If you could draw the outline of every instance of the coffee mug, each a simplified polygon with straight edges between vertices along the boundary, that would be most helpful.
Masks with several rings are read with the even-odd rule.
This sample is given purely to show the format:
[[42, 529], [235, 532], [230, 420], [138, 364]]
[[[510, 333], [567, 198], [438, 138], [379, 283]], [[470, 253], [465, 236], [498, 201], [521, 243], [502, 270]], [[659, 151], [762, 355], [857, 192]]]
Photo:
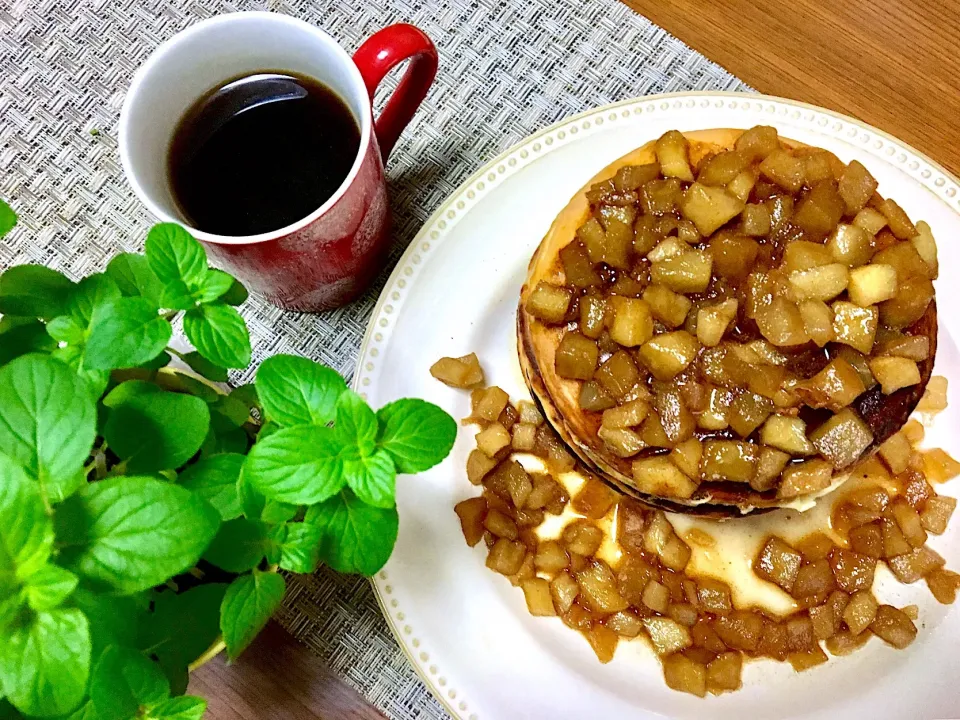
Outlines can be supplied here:
[[[319, 311], [347, 303], [363, 291], [385, 263], [389, 241], [390, 217], [384, 168], [387, 157], [426, 94], [436, 74], [438, 60], [435, 46], [423, 32], [408, 24], [395, 24], [372, 35], [351, 58], [327, 33], [301, 20], [269, 12], [243, 12], [219, 16], [193, 25], [159, 47], [136, 74], [125, 100], [120, 118], [119, 143], [124, 173], [139, 198], [159, 220], [183, 224], [206, 248], [214, 264], [226, 269], [274, 304], [292, 310]], [[352, 113], [360, 129], [360, 149], [348, 175], [333, 196], [302, 220], [276, 231], [243, 237], [219, 236], [191, 227], [178, 210], [169, 182], [167, 160], [171, 140], [182, 116], [202, 95], [232, 79], [266, 70], [287, 71], [315, 78], [338, 94]], [[411, 60], [407, 70], [377, 119], [373, 119], [372, 100], [376, 88], [389, 71], [404, 60]]]

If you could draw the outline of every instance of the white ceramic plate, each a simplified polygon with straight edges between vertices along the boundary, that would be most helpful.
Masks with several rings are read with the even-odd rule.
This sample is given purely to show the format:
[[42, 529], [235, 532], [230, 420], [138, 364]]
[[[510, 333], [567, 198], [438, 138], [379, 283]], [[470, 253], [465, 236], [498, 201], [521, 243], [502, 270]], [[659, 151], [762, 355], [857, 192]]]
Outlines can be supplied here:
[[[601, 666], [583, 638], [557, 620], [530, 617], [520, 591], [484, 567], [485, 547], [467, 548], [453, 510], [454, 503], [477, 493], [465, 478], [464, 463], [473, 442], [473, 431], [464, 428], [449, 459], [427, 474], [398, 482], [399, 538], [392, 559], [374, 581], [384, 613], [414, 666], [452, 715], [465, 720], [528, 718], [865, 718], [944, 718], [960, 716], [960, 608], [938, 606], [923, 583], [908, 587], [880, 580], [880, 601], [919, 605], [919, 637], [907, 651], [895, 651], [874, 638], [863, 650], [797, 675], [787, 664], [764, 661], [747, 663], [741, 692], [702, 699], [668, 690], [652, 652], [639, 642], [622, 642], [613, 663]], [[430, 399], [458, 418], [469, 415], [468, 395], [432, 380], [427, 369], [437, 358], [477, 352], [489, 379], [517, 398], [528, 397], [518, 365], [514, 328], [516, 303], [529, 258], [557, 213], [584, 182], [612, 160], [673, 128], [687, 130], [772, 124], [785, 136], [830, 150], [845, 161], [860, 159], [879, 180], [881, 193], [895, 198], [914, 219], [927, 219], [938, 239], [944, 278], [937, 286], [941, 327], [936, 373], [956, 377], [957, 349], [952, 339], [960, 330], [960, 305], [950, 269], [960, 266], [960, 201], [957, 181], [932, 161], [897, 140], [855, 120], [800, 103], [761, 96], [727, 93], [694, 93], [643, 98], [600, 108], [547, 128], [495, 159], [463, 184], [435, 213], [405, 254], [384, 291], [369, 326], [355, 383], [376, 407], [404, 395]], [[938, 417], [927, 437], [931, 443], [959, 455], [960, 400], [952, 387], [950, 409]], [[930, 542], [954, 568], [960, 567], [960, 523], [954, 522], [949, 533]]]

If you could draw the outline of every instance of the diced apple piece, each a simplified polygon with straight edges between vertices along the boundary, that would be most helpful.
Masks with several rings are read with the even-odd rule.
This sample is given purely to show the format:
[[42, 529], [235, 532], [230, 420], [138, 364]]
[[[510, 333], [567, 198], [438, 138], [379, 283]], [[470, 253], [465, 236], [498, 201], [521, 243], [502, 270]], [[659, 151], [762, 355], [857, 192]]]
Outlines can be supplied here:
[[790, 591], [794, 598], [799, 600], [813, 596], [819, 596], [829, 592], [835, 587], [835, 582], [829, 562], [825, 559], [820, 559], [808, 563], [799, 568], [793, 585]]
[[731, 279], [739, 279], [747, 277], [753, 268], [759, 251], [759, 245], [757, 241], [743, 235], [723, 231], [715, 234], [709, 241], [709, 248], [713, 261], [713, 272], [720, 277]]
[[666, 586], [655, 580], [650, 580], [644, 589], [641, 599], [643, 604], [649, 609], [661, 614], [666, 614], [670, 600], [670, 591]]
[[[564, 335], [557, 349], [555, 359], [556, 372], [560, 377], [572, 379], [587, 380], [592, 378], [599, 358], [599, 350], [596, 342], [577, 332], [568, 331]], [[629, 301], [633, 299], [614, 297], [613, 300]]]
[[550, 591], [556, 608], [560, 613], [564, 614], [570, 609], [579, 593], [579, 587], [576, 582], [568, 572], [561, 572], [550, 581]]
[[908, 553], [887, 559], [887, 563], [892, 573], [901, 583], [910, 584], [918, 581], [944, 566], [945, 561], [938, 553], [925, 546], [920, 546]]
[[771, 227], [771, 216], [769, 208], [765, 205], [761, 204], [747, 204], [744, 208], [741, 214], [741, 224], [740, 231], [745, 235], [752, 237], [764, 237], [770, 233]]
[[592, 340], [598, 339], [605, 328], [605, 323], [607, 307], [607, 303], [604, 298], [593, 295], [585, 295], [580, 299], [579, 312], [579, 328], [581, 333]]
[[826, 558], [835, 546], [832, 540], [821, 532], [815, 532], [806, 536], [795, 544], [798, 550], [803, 554], [806, 561], [811, 563]]
[[789, 279], [790, 285], [798, 301], [811, 299], [825, 301], [830, 300], [844, 291], [847, 287], [849, 280], [849, 272], [847, 266], [840, 263], [835, 263], [790, 273]]
[[556, 616], [556, 612], [551, 595], [549, 582], [543, 578], [535, 577], [521, 582], [521, 586], [527, 605], [528, 610], [532, 616]]
[[919, 369], [915, 361], [901, 357], [884, 357], [872, 358], [869, 362], [871, 372], [880, 383], [882, 391], [888, 395], [902, 388], [911, 386], [922, 382]]
[[783, 268], [786, 273], [791, 273], [828, 265], [837, 262], [827, 247], [822, 244], [813, 242], [801, 240], [789, 243], [784, 251]]
[[702, 455], [702, 443], [696, 438], [691, 438], [679, 444], [671, 451], [670, 456], [671, 461], [687, 476], [693, 478], [699, 478], [700, 474], [700, 463]]
[[924, 509], [920, 516], [922, 525], [925, 530], [934, 534], [942, 534], [946, 529], [949, 521], [957, 505], [957, 499], [949, 496], [941, 496], [937, 495], [927, 500]]
[[876, 308], [864, 308], [854, 303], [843, 301], [836, 301], [832, 306], [834, 313], [834, 332], [836, 342], [848, 345], [865, 354], [869, 354], [872, 350], [879, 321], [879, 315]]
[[827, 655], [819, 645], [814, 645], [811, 649], [803, 651], [790, 653], [787, 658], [795, 672], [802, 672], [822, 664], [828, 661]]
[[485, 428], [476, 435], [477, 446], [483, 453], [492, 458], [502, 449], [508, 447], [511, 443], [511, 438], [510, 434], [503, 426], [498, 423], [493, 423]]
[[641, 299], [613, 295], [608, 298], [611, 308], [613, 319], [609, 329], [611, 338], [620, 345], [626, 347], [635, 347], [644, 343], [653, 336], [653, 320], [649, 305]]
[[897, 273], [893, 266], [873, 263], [851, 270], [848, 288], [849, 297], [855, 303], [863, 307], [868, 307], [892, 298], [897, 294]]
[[475, 353], [458, 358], [447, 357], [442, 358], [431, 366], [430, 372], [433, 377], [452, 387], [464, 389], [481, 385], [485, 379], [477, 357]]
[[454, 509], [458, 516], [464, 536], [468, 545], [472, 547], [478, 544], [482, 538], [485, 528], [483, 523], [487, 510], [487, 503], [484, 497], [473, 497], [460, 502], [456, 505]]
[[619, 428], [634, 427], [640, 425], [646, 417], [650, 410], [650, 405], [648, 401], [644, 399], [637, 399], [604, 411], [601, 422], [603, 426], [611, 428]]
[[702, 475], [705, 480], [716, 481], [748, 482], [753, 478], [759, 457], [759, 449], [757, 445], [751, 443], [722, 440], [710, 440], [703, 443], [703, 457], [701, 463]]
[[940, 569], [929, 574], [926, 579], [927, 585], [937, 601], [943, 604], [951, 604], [955, 602], [960, 585], [960, 575], [954, 572], [948, 570]]
[[537, 570], [552, 574], [566, 569], [570, 563], [569, 557], [561, 544], [555, 540], [547, 540], [539, 543], [534, 558], [534, 565]]
[[654, 317], [670, 328], [676, 328], [683, 324], [692, 306], [692, 302], [686, 297], [660, 285], [653, 284], [647, 287], [643, 293], [643, 300], [649, 305]]
[[559, 255], [564, 269], [565, 284], [580, 288], [602, 285], [602, 279], [591, 261], [585, 245], [578, 240], [574, 240], [559, 251]]
[[707, 407], [698, 418], [698, 426], [707, 430], [721, 430], [729, 426], [727, 419], [730, 407], [735, 397], [734, 393], [724, 388], [711, 387], [707, 395]]
[[758, 576], [781, 587], [786, 592], [791, 593], [802, 563], [802, 555], [781, 539], [774, 536], [769, 538], [756, 558], [753, 565], [754, 571]]
[[780, 149], [779, 139], [777, 131], [773, 126], [756, 126], [745, 131], [735, 142], [735, 149], [742, 155], [751, 161], [762, 160], [772, 153]]
[[679, 652], [662, 659], [664, 678], [667, 686], [674, 690], [688, 693], [701, 697], [706, 696], [707, 686], [707, 669], [705, 665], [687, 657]]
[[832, 479], [833, 469], [829, 463], [820, 459], [814, 459], [788, 466], [783, 472], [778, 496], [782, 498], [789, 498], [820, 491], [829, 487]]
[[708, 347], [713, 347], [718, 345], [724, 334], [737, 315], [738, 303], [737, 299], [729, 299], [717, 304], [700, 308], [697, 317], [697, 337], [701, 344]]
[[475, 485], [480, 484], [484, 477], [497, 466], [497, 460], [487, 455], [478, 449], [471, 451], [468, 457], [466, 466], [468, 478], [471, 483]]
[[491, 548], [485, 565], [492, 570], [506, 576], [514, 575], [520, 569], [528, 550], [523, 543], [505, 538], [499, 538]]
[[878, 452], [888, 466], [894, 474], [898, 474], [906, 470], [909, 464], [913, 451], [912, 447], [909, 441], [903, 433], [899, 432], [893, 435], [881, 445]]
[[746, 438], [757, 428], [761, 426], [774, 410], [773, 402], [768, 398], [752, 392], [740, 392], [731, 406], [728, 418], [730, 427], [742, 437]]
[[865, 231], [869, 236], [876, 236], [887, 224], [886, 218], [878, 211], [874, 208], [870, 207], [865, 207], [857, 213], [854, 219], [853, 224]]
[[916, 226], [918, 234], [910, 240], [917, 252], [926, 264], [928, 268], [928, 277], [936, 280], [939, 270], [937, 246], [930, 227], [925, 221], [917, 221]]
[[618, 502], [620, 495], [604, 482], [597, 478], [589, 476], [584, 484], [573, 498], [571, 504], [573, 509], [591, 519], [599, 519], [604, 517], [614, 505]]
[[711, 693], [718, 694], [725, 692], [738, 690], [741, 686], [742, 660], [741, 654], [736, 652], [727, 652], [718, 656], [707, 665], [707, 688]]
[[877, 189], [878, 183], [864, 166], [858, 161], [854, 160], [849, 163], [840, 178], [839, 183], [839, 192], [844, 201], [847, 214], [852, 215], [862, 210]]
[[728, 614], [732, 609], [731, 591], [729, 585], [717, 579], [705, 577], [697, 578], [698, 589], [697, 593], [698, 603], [702, 610], [719, 615]]
[[660, 167], [660, 173], [667, 178], [673, 177], [692, 182], [694, 178], [689, 159], [689, 143], [680, 131], [672, 130], [666, 133], [657, 140], [655, 147], [655, 151]]
[[754, 652], [759, 645], [763, 629], [763, 617], [755, 611], [741, 610], [734, 610], [732, 613], [720, 616], [712, 622], [713, 627], [724, 644], [733, 649]]
[[934, 296], [934, 287], [928, 278], [913, 278], [900, 284], [897, 295], [893, 298], [884, 302], [880, 306], [880, 318], [885, 325], [893, 329], [905, 328], [910, 326], [922, 317]]
[[744, 207], [744, 202], [730, 193], [724, 187], [711, 187], [698, 182], [691, 185], [684, 193], [680, 208], [683, 217], [693, 222], [702, 236], [710, 236], [723, 225], [740, 214]]
[[596, 624], [583, 631], [586, 638], [597, 657], [600, 662], [604, 664], [611, 662], [614, 656], [619, 639], [617, 634], [612, 630], [602, 625]]
[[800, 418], [781, 415], [772, 415], [765, 423], [761, 431], [760, 440], [762, 444], [774, 447], [793, 455], [800, 456], [813, 454], [815, 450], [814, 445], [806, 438], [806, 423]]
[[579, 600], [588, 608], [596, 612], [609, 613], [625, 610], [630, 605], [620, 594], [617, 588], [616, 578], [609, 566], [601, 561], [594, 561], [585, 569], [575, 574], [580, 590]]
[[838, 587], [846, 592], [851, 593], [861, 590], [870, 590], [873, 584], [877, 560], [844, 548], [835, 548], [829, 558], [830, 563]]
[[838, 623], [835, 620], [833, 607], [827, 603], [809, 608], [808, 612], [813, 628], [815, 638], [819, 641], [828, 639], [833, 636], [836, 631]]
[[726, 186], [727, 190], [730, 194], [744, 202], [747, 201], [753, 189], [757, 182], [757, 173], [750, 169], [746, 169], [739, 174]]
[[810, 440], [820, 453], [832, 463], [835, 468], [842, 469], [850, 466], [859, 460], [862, 454], [873, 441], [873, 434], [865, 422], [850, 408], [844, 408], [811, 433]]
[[484, 520], [484, 528], [497, 537], [515, 540], [518, 538], [518, 529], [516, 523], [509, 517], [501, 511], [495, 508], [491, 508], [486, 514]]
[[596, 552], [603, 539], [603, 531], [588, 521], [580, 520], [570, 523], [563, 529], [562, 540], [568, 551], [581, 556], [589, 556]]
[[[922, 398], [917, 407], [917, 411], [922, 412], [939, 412], [945, 409], [947, 404], [947, 391], [948, 383], [946, 377], [937, 375], [932, 377], [929, 382]], [[944, 451], [940, 450], [944, 457], [940, 459], [945, 461], [951, 459]], [[955, 474], [951, 474], [946, 477], [953, 477]]]
[[761, 175], [784, 189], [793, 192], [798, 191], [803, 185], [805, 178], [805, 170], [803, 161], [782, 148], [771, 153], [760, 163], [759, 170]]
[[900, 498], [891, 507], [892, 516], [909, 544], [915, 548], [922, 546], [927, 540], [927, 534], [923, 527], [918, 511], [904, 500]]
[[672, 619], [665, 617], [643, 617], [643, 622], [655, 650], [661, 657], [680, 651], [691, 646], [693, 642], [689, 630]]
[[664, 380], [670, 380], [685, 369], [695, 357], [699, 347], [695, 338], [684, 330], [657, 335], [642, 345], [639, 352], [640, 357], [657, 379]]
[[833, 310], [821, 300], [805, 300], [799, 303], [798, 307], [803, 323], [805, 334], [816, 344], [821, 348], [834, 339], [833, 326]]
[[843, 619], [852, 634], [858, 635], [869, 627], [875, 619], [879, 605], [872, 593], [866, 590], [856, 592], [852, 595], [843, 613]]
[[671, 236], [662, 241], [647, 254], [647, 259], [651, 262], [656, 262], [679, 256], [688, 249], [688, 245], [677, 237]]
[[917, 278], [930, 278], [930, 269], [919, 254], [911, 242], [895, 242], [894, 244], [881, 250], [873, 257], [872, 262], [890, 265], [895, 269], [898, 280], [901, 284], [910, 279]]
[[537, 426], [532, 424], [516, 423], [512, 430], [512, 448], [517, 451], [522, 452], [532, 452], [535, 446]]
[[843, 216], [845, 208], [843, 199], [838, 191], [837, 182], [831, 178], [816, 183], [797, 205], [793, 218], [792, 223], [813, 237], [824, 237], [831, 233]]
[[930, 339], [924, 335], [895, 335], [885, 339], [881, 345], [875, 350], [876, 354], [887, 355], [906, 358], [919, 362], [927, 359], [930, 354]]
[[869, 627], [873, 633], [892, 646], [899, 649], [903, 649], [910, 645], [916, 638], [917, 630], [912, 620], [903, 611], [888, 605], [881, 605], [878, 609], [875, 618]]
[[622, 637], [631, 638], [637, 637], [643, 631], [643, 623], [636, 613], [628, 609], [628, 610], [617, 612], [605, 619], [605, 626]]
[[697, 174], [697, 182], [707, 185], [716, 186], [725, 186], [749, 165], [749, 159], [735, 150], [727, 150], [708, 157], [701, 162]]
[[653, 263], [651, 269], [651, 278], [654, 283], [658, 283], [678, 293], [687, 293], [704, 292], [710, 283], [712, 262], [710, 255], [700, 250], [688, 250], [681, 255], [658, 262]]
[[660, 174], [660, 170], [657, 163], [651, 163], [642, 165], [630, 165], [622, 167], [619, 169], [613, 179], [616, 190], [621, 193], [635, 190], [646, 182], [650, 180], [658, 178]]
[[545, 323], [552, 324], [564, 323], [572, 297], [571, 291], [565, 288], [554, 286], [548, 283], [541, 281], [527, 299], [526, 308], [528, 312]]
[[826, 243], [826, 247], [836, 262], [841, 263], [849, 267], [857, 267], [868, 262], [873, 252], [870, 242], [870, 237], [864, 229], [857, 225], [838, 224]]
[[760, 449], [760, 455], [754, 477], [749, 481], [752, 488], [757, 491], [761, 492], [772, 489], [784, 468], [790, 459], [790, 454], [765, 446]]
[[830, 361], [826, 367], [810, 379], [796, 386], [795, 391], [803, 401], [812, 407], [819, 408], [823, 407], [837, 411], [853, 402], [866, 388], [860, 375], [850, 363], [839, 357]]
[[756, 321], [762, 335], [773, 344], [781, 347], [804, 344], [810, 340], [804, 329], [803, 319], [796, 305], [782, 297], [775, 297], [767, 307], [759, 311], [756, 316]]
[[688, 498], [696, 491], [698, 484], [684, 473], [666, 457], [658, 456], [634, 461], [632, 468], [633, 476], [639, 488], [644, 492], [665, 497]]
[[897, 238], [903, 240], [907, 240], [912, 238], [917, 235], [917, 229], [911, 221], [903, 209], [893, 200], [888, 198], [883, 201], [877, 209], [886, 219], [890, 229]]
[[598, 370], [595, 377], [602, 387], [616, 399], [622, 398], [634, 388], [640, 378], [640, 373], [632, 357], [625, 351], [619, 350], [602, 364]]

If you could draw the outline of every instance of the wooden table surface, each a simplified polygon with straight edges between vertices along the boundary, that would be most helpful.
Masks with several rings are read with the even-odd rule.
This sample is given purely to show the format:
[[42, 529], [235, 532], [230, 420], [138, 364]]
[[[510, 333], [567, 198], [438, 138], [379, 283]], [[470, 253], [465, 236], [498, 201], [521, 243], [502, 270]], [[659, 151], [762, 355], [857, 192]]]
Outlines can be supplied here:
[[[872, 0], [763, 0], [624, 0], [627, 4], [761, 92], [796, 99], [853, 115], [910, 143], [956, 174], [960, 172], [960, 96], [956, 89], [960, 81], [960, 0]], [[235, 665], [228, 667], [221, 657], [192, 674], [190, 691], [209, 699], [209, 720], [310, 720], [382, 720], [383, 716], [323, 666], [322, 662], [275, 625], [271, 625]]]

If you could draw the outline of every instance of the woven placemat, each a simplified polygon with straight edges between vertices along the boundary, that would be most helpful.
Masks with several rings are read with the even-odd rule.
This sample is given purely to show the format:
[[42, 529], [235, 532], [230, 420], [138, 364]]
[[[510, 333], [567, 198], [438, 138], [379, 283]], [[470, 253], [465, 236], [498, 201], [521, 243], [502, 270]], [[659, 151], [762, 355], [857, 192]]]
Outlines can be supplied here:
[[[306, 2], [225, 2], [211, 0], [0, 0], [0, 194], [21, 214], [21, 226], [0, 244], [0, 267], [23, 262], [43, 263], [75, 276], [103, 269], [114, 252], [139, 249], [151, 221], [123, 179], [115, 140], [119, 113], [132, 73], [158, 44], [196, 21], [227, 11], [266, 9], [307, 19], [335, 35], [351, 53], [370, 34], [393, 21], [413, 22], [437, 43], [441, 66], [435, 87], [394, 151], [388, 170], [396, 228], [390, 268], [436, 206], [479, 166], [529, 134], [567, 116], [601, 104], [653, 93], [689, 90], [749, 90], [741, 82], [616, 0], [447, 0], [377, 2], [353, 0]], [[447, 717], [403, 657], [381, 616], [368, 581], [322, 570], [312, 577], [293, 578], [279, 621], [388, 716], [402, 719]], [[254, 364], [278, 351], [298, 353], [327, 363], [350, 377], [370, 311], [387, 273], [365, 297], [347, 308], [318, 315], [284, 313], [253, 298], [244, 309], [254, 344]]]

